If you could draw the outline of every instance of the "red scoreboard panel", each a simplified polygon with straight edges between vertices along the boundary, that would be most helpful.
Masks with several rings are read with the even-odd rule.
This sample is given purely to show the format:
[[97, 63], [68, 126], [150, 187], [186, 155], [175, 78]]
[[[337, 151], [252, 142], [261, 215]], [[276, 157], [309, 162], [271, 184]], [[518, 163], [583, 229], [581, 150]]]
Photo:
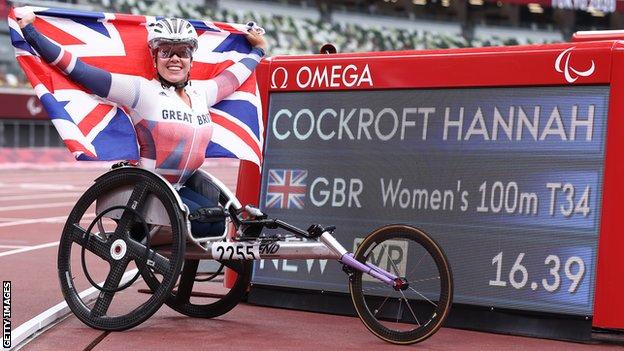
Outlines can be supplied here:
[[[272, 217], [279, 217], [303, 227], [310, 223], [337, 224], [337, 239], [349, 250], [371, 229], [390, 222], [407, 222], [428, 231], [446, 250], [456, 281], [455, 303], [487, 309], [561, 315], [590, 321], [593, 327], [624, 328], [624, 282], [623, 228], [624, 168], [624, 46], [616, 40], [602, 40], [560, 44], [486, 48], [273, 57], [263, 62], [258, 70], [265, 118], [265, 157], [261, 175], [255, 166], [242, 163], [237, 190], [242, 202], [258, 204]], [[288, 261], [256, 264], [254, 285], [337, 292], [346, 292], [346, 278], [337, 265]], [[266, 191], [270, 170], [295, 170], [308, 174], [299, 185], [306, 189], [290, 204], [276, 205], [275, 194]]]

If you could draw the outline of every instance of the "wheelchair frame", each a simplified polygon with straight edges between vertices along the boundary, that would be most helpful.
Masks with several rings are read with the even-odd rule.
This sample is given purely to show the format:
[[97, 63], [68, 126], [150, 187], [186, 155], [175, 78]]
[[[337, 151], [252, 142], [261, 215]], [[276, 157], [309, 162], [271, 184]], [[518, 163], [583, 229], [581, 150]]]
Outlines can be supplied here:
[[[347, 251], [332, 235], [335, 227], [312, 226], [306, 231], [278, 219], [270, 219], [258, 209], [250, 206], [243, 207], [235, 196], [219, 179], [202, 170], [197, 171], [219, 190], [227, 220], [224, 233], [218, 237], [197, 238], [192, 235], [189, 217], [189, 210], [171, 184], [158, 174], [141, 168], [123, 166], [112, 170], [97, 178], [96, 183], [127, 172], [139, 177], [144, 176], [160, 184], [157, 188], [164, 189], [171, 194], [161, 194], [160, 198], [173, 198], [183, 217], [182, 226], [186, 244], [191, 244], [189, 249], [182, 248], [176, 251], [184, 257], [170, 257], [175, 262], [185, 259], [198, 260], [209, 259], [226, 262], [266, 259], [334, 259], [343, 265], [343, 269], [349, 276], [351, 296], [359, 316], [369, 330], [379, 337], [391, 343], [405, 344], [422, 341], [437, 331], [446, 317], [452, 301], [452, 276], [445, 256], [435, 242], [422, 231], [408, 226], [396, 225], [383, 227], [368, 235], [361, 245], [369, 248], [361, 252], [362, 246], [354, 254]], [[378, 246], [377, 241], [389, 240], [392, 229], [400, 234], [392, 237], [409, 239], [424, 247], [434, 261], [441, 282], [440, 307], [418, 291], [410, 287], [410, 282], [404, 277], [400, 277], [370, 262], [361, 262]], [[96, 200], [96, 220], [105, 215], [118, 223], [126, 221], [130, 212], [143, 216], [142, 220], [144, 226], [151, 225], [144, 249], [146, 261], [140, 265], [136, 253], [141, 251], [134, 248], [135, 258], [140, 271], [154, 266], [154, 260], [147, 258], [164, 259], [158, 253], [150, 248], [167, 244], [167, 237], [171, 235], [167, 230], [172, 214], [154, 194], [148, 194], [142, 206], [132, 200], [135, 189], [132, 184], [119, 187], [108, 193], [98, 194]], [[408, 332], [397, 331], [382, 325], [368, 307], [362, 291], [353, 291], [362, 288], [362, 274], [371, 276], [398, 294], [399, 309], [403, 299], [419, 327]], [[431, 318], [432, 323], [422, 326], [403, 291], [412, 290], [436, 308]], [[298, 241], [285, 241], [279, 236], [260, 236], [261, 229], [256, 235], [246, 235], [249, 228], [283, 229], [295, 235]], [[116, 231], [109, 252], [116, 261], [126, 253], [124, 240], [136, 247], [138, 242], [130, 243], [129, 232], [121, 240]], [[100, 219], [98, 223], [92, 222], [88, 230], [83, 233], [82, 253], [89, 244], [89, 237], [98, 235], [89, 232], [97, 224], [101, 233], [105, 233]], [[122, 330], [138, 325], [141, 321], [136, 320], [126, 326], [115, 325], [111, 330]], [[64, 287], [63, 292], [68, 304], [73, 297]], [[76, 224], [69, 223], [69, 217], [65, 230], [75, 231]], [[100, 325], [87, 323], [82, 310], [82, 321], [96, 328], [107, 329]], [[230, 226], [236, 227], [236, 235], [228, 235]], [[70, 286], [69, 277], [63, 277], [59, 268], [62, 285], [65, 278]], [[104, 293], [114, 293], [118, 290], [104, 290], [98, 287]], [[59, 249], [59, 267], [61, 262], [61, 249]], [[150, 276], [140, 272], [147, 281]], [[395, 273], [400, 271], [393, 262]], [[166, 248], [163, 254], [167, 256]]]
[[[176, 197], [178, 205], [183, 212], [187, 230], [186, 234], [187, 242], [193, 244], [193, 248], [200, 249], [192, 251], [193, 258], [204, 259], [241, 259], [245, 260], [268, 259], [339, 259], [348, 252], [328, 231], [319, 236], [320, 241], [306, 237], [307, 232], [281, 221], [243, 220], [238, 217], [243, 213], [262, 215], [259, 210], [250, 206], [243, 207], [235, 196], [220, 180], [209, 173], [200, 169], [199, 172], [216, 186], [228, 200], [224, 206], [231, 215], [226, 217], [226, 229], [222, 235], [202, 238], [197, 238], [191, 233], [188, 208], [182, 201], [174, 187], [158, 174], [151, 172], [162, 180]], [[234, 223], [238, 229], [243, 225], [256, 225], [280, 227], [303, 238], [303, 242], [282, 242], [270, 252], [266, 250], [260, 250], [260, 246], [267, 241], [259, 238], [252, 241], [247, 238], [241, 242], [228, 236], [229, 227], [227, 222]], [[150, 241], [154, 240], [154, 235], [165, 236], [169, 233], [162, 228], [167, 226], [166, 212], [161, 203], [150, 197], [147, 201], [143, 215], [147, 224], [158, 226], [151, 234]], [[97, 202], [96, 214], [110, 207], [125, 205], [130, 197], [132, 190], [129, 186], [127, 189], [120, 189], [117, 193], [107, 194]], [[231, 257], [223, 257], [227, 253], [216, 254], [218, 248], [225, 248], [231, 247], [235, 244]], [[121, 217], [122, 210], [112, 211], [107, 217], [117, 219]], [[239, 229], [238, 236], [243, 236]], [[157, 238], [157, 242], [162, 243]]]

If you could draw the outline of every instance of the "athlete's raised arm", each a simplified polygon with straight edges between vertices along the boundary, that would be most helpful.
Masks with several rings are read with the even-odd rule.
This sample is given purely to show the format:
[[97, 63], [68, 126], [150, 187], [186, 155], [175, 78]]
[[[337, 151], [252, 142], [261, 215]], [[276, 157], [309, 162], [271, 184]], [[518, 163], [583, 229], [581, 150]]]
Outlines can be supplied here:
[[267, 45], [266, 41], [260, 32], [254, 29], [250, 29], [246, 35], [248, 40], [253, 47], [252, 51], [245, 57], [225, 70], [215, 77], [207, 81], [207, 87], [206, 92], [208, 105], [211, 106], [219, 102], [224, 98], [233, 93], [248, 79], [264, 55]]

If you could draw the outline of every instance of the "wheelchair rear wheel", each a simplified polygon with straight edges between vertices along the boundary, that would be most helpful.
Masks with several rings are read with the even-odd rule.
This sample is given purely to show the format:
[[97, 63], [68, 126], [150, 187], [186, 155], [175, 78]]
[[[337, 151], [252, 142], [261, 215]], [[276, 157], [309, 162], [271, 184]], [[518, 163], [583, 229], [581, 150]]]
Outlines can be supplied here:
[[[179, 283], [176, 289], [174, 289], [166, 301], [167, 306], [184, 315], [197, 318], [213, 318], [225, 314], [234, 308], [245, 297], [250, 280], [252, 263], [249, 261], [221, 261], [189, 259], [185, 260]], [[223, 271], [208, 281], [195, 281], [202, 276], [197, 274], [200, 263], [210, 263], [217, 262], [236, 272], [237, 276], [233, 286], [227, 288], [224, 284], [224, 277]]]
[[[201, 253], [191, 258], [190, 256], [185, 260], [178, 284], [172, 291], [165, 303], [171, 308], [184, 315], [197, 318], [213, 318], [225, 314], [235, 307], [246, 295], [251, 276], [252, 266], [252, 261], [238, 261], [234, 260], [224, 261], [201, 259]], [[217, 194], [219, 205], [230, 212], [233, 217], [235, 209], [231, 208], [232, 201], [220, 187], [204, 177], [201, 181], [204, 192]], [[224, 282], [225, 275], [224, 266], [236, 273], [236, 278], [232, 286], [226, 286]], [[157, 284], [150, 275], [144, 275], [145, 282], [151, 287]], [[226, 218], [226, 229], [229, 225], [230, 220]]]
[[[72, 210], [64, 227], [58, 251], [58, 269], [61, 288], [65, 299], [73, 313], [86, 324], [97, 329], [112, 331], [125, 330], [138, 325], [154, 314], [165, 301], [178, 278], [182, 266], [185, 248], [186, 229], [181, 220], [183, 216], [172, 190], [163, 179], [145, 170], [134, 168], [121, 168], [109, 172], [97, 179], [78, 201]], [[172, 238], [169, 248], [170, 256], [166, 257], [149, 245], [149, 235], [142, 238], [136, 235], [133, 227], [148, 228], [149, 208], [159, 207], [162, 218], [171, 226]], [[137, 296], [130, 296], [125, 289], [146, 270], [159, 275], [160, 280], [150, 288], [155, 292], [145, 301], [137, 301]], [[78, 291], [89, 286], [81, 279], [73, 279], [80, 274], [80, 270], [71, 267], [81, 260], [84, 274], [92, 284], [92, 291], [99, 292], [93, 303]], [[98, 275], [103, 278], [104, 284], [94, 282], [99, 280]]]

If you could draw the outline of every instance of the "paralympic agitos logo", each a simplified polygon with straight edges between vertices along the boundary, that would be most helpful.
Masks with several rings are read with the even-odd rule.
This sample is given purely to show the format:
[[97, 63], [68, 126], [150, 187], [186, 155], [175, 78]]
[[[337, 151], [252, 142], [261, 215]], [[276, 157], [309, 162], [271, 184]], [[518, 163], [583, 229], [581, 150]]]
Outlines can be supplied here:
[[278, 67], [273, 70], [271, 76], [271, 89], [287, 89], [293, 77], [294, 81], [298, 88], [327, 88], [350, 87], [358, 87], [362, 86], [369, 87], [373, 87], [373, 81], [370, 69], [368, 64], [361, 66], [353, 64], [343, 65], [336, 64], [332, 65], [321, 65], [313, 67], [306, 66], [302, 66], [295, 70], [289, 70], [284, 67]]
[[578, 70], [572, 67], [571, 62], [572, 50], [576, 47], [572, 47], [565, 50], [559, 54], [555, 62], [554, 68], [558, 72], [564, 74], [565, 78], [568, 83], [572, 83], [576, 81], [579, 77], [587, 77], [593, 74], [595, 70], [595, 64], [593, 60], [591, 60], [591, 64], [589, 68], [583, 71], [582, 70]]

